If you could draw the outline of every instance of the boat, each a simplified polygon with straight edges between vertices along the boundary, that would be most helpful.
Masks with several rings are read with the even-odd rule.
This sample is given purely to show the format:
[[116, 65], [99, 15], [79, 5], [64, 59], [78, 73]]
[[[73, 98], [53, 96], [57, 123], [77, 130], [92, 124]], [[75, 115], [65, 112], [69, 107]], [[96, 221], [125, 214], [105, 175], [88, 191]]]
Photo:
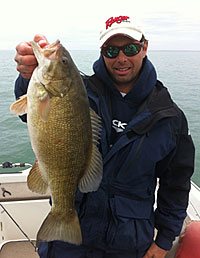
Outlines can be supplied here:
[[[6, 162], [0, 165], [0, 167], [7, 169], [11, 169], [14, 167], [21, 167], [15, 172], [6, 172], [0, 173], [0, 258], [38, 258], [36, 243], [36, 235], [44, 219], [50, 210], [49, 198], [50, 196], [48, 193], [44, 195], [37, 194], [30, 191], [27, 186], [27, 177], [30, 170], [31, 164], [25, 163], [14, 163]], [[187, 216], [183, 225], [182, 232], [184, 232], [187, 227], [187, 225], [193, 221], [200, 221], [200, 188], [193, 182], [191, 182], [191, 189], [189, 199], [189, 205], [187, 211]], [[168, 252], [166, 258], [172, 258], [176, 256], [176, 253], [179, 246], [179, 237], [177, 237], [170, 252]], [[30, 167], [25, 169], [28, 165]]]
[[[43, 195], [37, 194], [30, 191], [27, 186], [27, 177], [31, 168], [29, 168], [15, 172], [6, 172], [0, 174], [0, 258], [38, 258], [35, 238], [40, 226], [50, 210], [49, 198], [49, 194]], [[30, 166], [32, 165], [27, 163], [23, 164], [6, 162], [0, 165], [6, 169], [10, 169], [14, 167], [23, 167]]]

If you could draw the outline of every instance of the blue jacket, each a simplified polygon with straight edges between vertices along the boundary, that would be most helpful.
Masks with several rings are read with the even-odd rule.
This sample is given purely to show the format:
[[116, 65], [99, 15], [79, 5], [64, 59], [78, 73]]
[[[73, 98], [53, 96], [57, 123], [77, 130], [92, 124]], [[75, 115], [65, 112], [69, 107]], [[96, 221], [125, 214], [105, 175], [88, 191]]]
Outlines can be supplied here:
[[[194, 169], [194, 147], [191, 137], [188, 132], [188, 127], [186, 119], [183, 113], [172, 100], [166, 88], [157, 79], [155, 69], [149, 60], [145, 58], [140, 74], [131, 91], [124, 98], [115, 87], [106, 69], [102, 56], [94, 65], [94, 75], [83, 78], [86, 86], [91, 107], [99, 114], [102, 119], [103, 128], [101, 137], [100, 148], [103, 157], [104, 167], [103, 179], [99, 189], [95, 192], [83, 194], [78, 191], [76, 206], [79, 216], [83, 237], [83, 246], [91, 247], [109, 251], [124, 252], [128, 250], [138, 258], [137, 254], [148, 249], [153, 241], [154, 227], [159, 230], [155, 241], [161, 248], [169, 250], [175, 237], [179, 235], [186, 212], [190, 187], [190, 178]], [[28, 81], [19, 76], [16, 82], [15, 90], [16, 98], [26, 93]], [[156, 208], [154, 207], [157, 179], [159, 179], [159, 187]], [[27, 120], [24, 115], [21, 120]]]

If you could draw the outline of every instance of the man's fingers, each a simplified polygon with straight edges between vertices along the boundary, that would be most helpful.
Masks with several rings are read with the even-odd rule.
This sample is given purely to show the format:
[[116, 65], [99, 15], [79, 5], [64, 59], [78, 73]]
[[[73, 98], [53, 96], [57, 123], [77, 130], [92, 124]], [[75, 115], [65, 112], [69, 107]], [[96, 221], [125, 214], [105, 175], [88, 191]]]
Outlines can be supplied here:
[[38, 65], [27, 66], [21, 65], [17, 65], [17, 70], [21, 73], [23, 73], [32, 74], [34, 70], [37, 66]]
[[[30, 79], [33, 72], [36, 67], [37, 67], [38, 63], [34, 54], [31, 44], [31, 42], [23, 42], [19, 44], [18, 44], [16, 48], [17, 54], [16, 52], [15, 60], [17, 64], [17, 71], [19, 71], [24, 78], [29, 79]], [[40, 46], [42, 48], [49, 44], [45, 36], [40, 34], [38, 34], [34, 37], [34, 41], [38, 43]]]
[[47, 39], [44, 35], [40, 34], [37, 34], [36, 36], [35, 34], [34, 41], [37, 42], [40, 46], [42, 48], [49, 44], [48, 40]]
[[36, 34], [34, 37], [34, 41], [37, 42], [41, 41], [39, 40], [45, 40], [48, 44], [48, 41], [44, 35], [40, 34]]
[[23, 77], [27, 79], [30, 79], [34, 70], [37, 66], [38, 65], [26, 66], [28, 65], [23, 66], [25, 65], [19, 65], [18, 63], [17, 67], [17, 71], [20, 72]]
[[17, 53], [23, 56], [28, 55], [33, 55], [33, 51], [31, 46], [29, 42], [23, 42], [19, 44], [18, 44], [16, 48]]
[[37, 65], [37, 61], [34, 55], [26, 55], [24, 56], [17, 53], [15, 57], [15, 61], [19, 64], [30, 66], [35, 65]]

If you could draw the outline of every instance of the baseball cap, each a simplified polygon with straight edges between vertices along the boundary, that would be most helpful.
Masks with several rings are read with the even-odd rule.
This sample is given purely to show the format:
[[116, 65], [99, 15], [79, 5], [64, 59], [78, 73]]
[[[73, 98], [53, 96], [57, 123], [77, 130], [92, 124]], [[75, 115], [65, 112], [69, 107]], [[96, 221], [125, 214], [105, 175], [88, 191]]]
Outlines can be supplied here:
[[144, 35], [141, 28], [139, 24], [137, 24], [136, 20], [131, 19], [129, 16], [119, 16], [117, 17], [111, 17], [106, 21], [103, 29], [100, 33], [100, 47], [101, 47], [112, 37], [116, 35], [124, 35], [128, 37], [132, 38], [138, 41], [139, 41], [142, 39], [142, 35]]

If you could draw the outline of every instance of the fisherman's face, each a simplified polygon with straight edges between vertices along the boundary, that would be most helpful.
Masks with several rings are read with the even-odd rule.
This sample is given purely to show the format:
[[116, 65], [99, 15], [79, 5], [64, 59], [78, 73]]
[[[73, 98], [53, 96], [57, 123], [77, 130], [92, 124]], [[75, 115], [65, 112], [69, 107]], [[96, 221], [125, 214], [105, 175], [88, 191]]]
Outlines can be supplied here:
[[[142, 66], [143, 60], [146, 55], [148, 44], [147, 40], [144, 45], [144, 48], [141, 48], [140, 52], [136, 55], [134, 56], [126, 56], [121, 49], [116, 58], [110, 58], [103, 56], [107, 69], [115, 84], [119, 91], [120, 91], [124, 93], [128, 93], [134, 85], [135, 82], [139, 74], [140, 70]], [[113, 37], [106, 43], [106, 45], [120, 47], [132, 43], [141, 43], [127, 37], [120, 35], [118, 35]]]

